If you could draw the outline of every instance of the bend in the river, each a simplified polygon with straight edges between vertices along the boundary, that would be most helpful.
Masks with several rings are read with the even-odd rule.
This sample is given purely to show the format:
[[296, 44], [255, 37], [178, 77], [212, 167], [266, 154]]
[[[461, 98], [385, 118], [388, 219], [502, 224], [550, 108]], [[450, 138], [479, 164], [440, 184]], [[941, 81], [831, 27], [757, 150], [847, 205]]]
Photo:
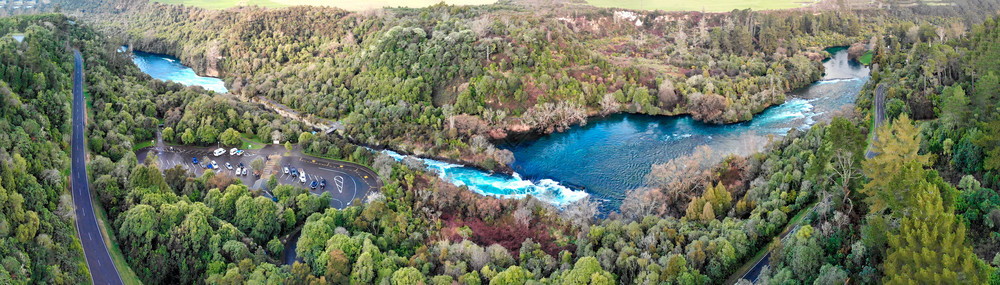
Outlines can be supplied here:
[[[428, 159], [422, 159], [429, 169], [437, 172], [442, 179], [457, 185], [466, 185], [471, 190], [484, 195], [504, 197], [523, 197], [528, 194], [560, 207], [591, 195], [602, 203], [602, 212], [606, 213], [617, 209], [628, 190], [641, 186], [651, 166], [691, 153], [698, 146], [707, 145], [720, 156], [731, 153], [745, 154], [762, 148], [767, 135], [783, 136], [791, 129], [804, 130], [821, 121], [827, 121], [843, 110], [853, 108], [855, 98], [869, 77], [869, 70], [855, 61], [850, 61], [845, 48], [829, 49], [833, 56], [824, 62], [825, 73], [822, 79], [804, 88], [792, 92], [784, 104], [770, 107], [747, 122], [725, 125], [712, 125], [698, 122], [687, 116], [670, 117], [629, 114], [618, 114], [591, 121], [585, 126], [576, 126], [565, 132], [501, 146], [514, 152], [515, 160], [511, 166], [517, 172], [512, 176], [486, 172], [474, 168]], [[174, 81], [187, 85], [199, 85], [218, 92], [226, 92], [220, 79], [200, 77], [174, 58], [136, 51], [134, 58], [140, 69], [158, 79]], [[385, 152], [400, 161], [404, 156], [391, 151]]]

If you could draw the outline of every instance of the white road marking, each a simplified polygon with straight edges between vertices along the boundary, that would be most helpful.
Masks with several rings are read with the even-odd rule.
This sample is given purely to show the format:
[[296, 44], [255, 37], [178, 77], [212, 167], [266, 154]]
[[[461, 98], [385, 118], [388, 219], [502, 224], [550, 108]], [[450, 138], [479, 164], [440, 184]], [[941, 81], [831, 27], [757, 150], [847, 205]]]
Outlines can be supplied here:
[[92, 233], [88, 233], [88, 236], [90, 240], [93, 240], [92, 235]]

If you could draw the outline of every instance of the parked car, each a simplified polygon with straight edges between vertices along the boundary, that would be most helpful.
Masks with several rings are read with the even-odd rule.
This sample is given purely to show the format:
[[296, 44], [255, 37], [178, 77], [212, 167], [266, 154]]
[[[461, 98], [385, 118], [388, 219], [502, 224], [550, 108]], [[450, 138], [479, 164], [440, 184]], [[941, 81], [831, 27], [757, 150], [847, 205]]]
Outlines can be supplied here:
[[207, 166], [204, 162], [199, 164], [203, 170], [204, 169], [207, 167]]
[[227, 162], [225, 164], [227, 169], [232, 170], [233, 170], [233, 168], [231, 164]]
[[247, 168], [243, 168], [242, 171], [242, 176], [246, 176], [248, 172]]
[[310, 184], [310, 188], [312, 189], [316, 189], [318, 184], [318, 182], [314, 180]]
[[222, 155], [225, 154], [225, 149], [221, 148], [217, 148], [213, 153], [213, 155], [217, 157]]
[[283, 173], [285, 174], [289, 174], [290, 172], [289, 168], [287, 167], [289, 166], [284, 166], [283, 169]]
[[304, 172], [300, 172], [300, 174], [299, 179], [301, 183], [305, 183], [306, 181], [306, 174]]
[[322, 179], [319, 184], [320, 187], [325, 189], [327, 183], [325, 179]]
[[196, 157], [192, 157], [192, 163], [197, 165], [198, 163], [198, 159]]
[[238, 150], [237, 153], [238, 156], [242, 156], [244, 154], [244, 150]]
[[230, 150], [230, 155], [236, 155], [236, 154], [238, 150], [237, 148], [233, 148], [231, 149]]
[[213, 160], [209, 166], [211, 166], [208, 168], [213, 169], [218, 169], [218, 166], [217, 162]]
[[239, 162], [238, 165], [238, 167], [243, 168], [245, 167], [243, 163], [241, 162]]
[[293, 176], [298, 176], [299, 174], [298, 170], [294, 167], [291, 167], [290, 174]]

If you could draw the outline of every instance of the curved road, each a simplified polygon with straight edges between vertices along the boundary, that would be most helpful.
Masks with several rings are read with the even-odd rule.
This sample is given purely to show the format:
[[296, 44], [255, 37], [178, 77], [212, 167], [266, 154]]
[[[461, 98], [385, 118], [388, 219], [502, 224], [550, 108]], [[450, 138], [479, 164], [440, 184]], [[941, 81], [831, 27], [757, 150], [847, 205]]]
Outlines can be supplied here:
[[73, 95], [73, 128], [71, 152], [72, 159], [71, 172], [72, 195], [76, 210], [76, 225], [93, 284], [124, 284], [113, 262], [104, 241], [100, 226], [95, 215], [89, 185], [86, 168], [85, 129], [85, 107], [83, 89], [83, 61], [79, 51], [74, 50], [75, 65]]

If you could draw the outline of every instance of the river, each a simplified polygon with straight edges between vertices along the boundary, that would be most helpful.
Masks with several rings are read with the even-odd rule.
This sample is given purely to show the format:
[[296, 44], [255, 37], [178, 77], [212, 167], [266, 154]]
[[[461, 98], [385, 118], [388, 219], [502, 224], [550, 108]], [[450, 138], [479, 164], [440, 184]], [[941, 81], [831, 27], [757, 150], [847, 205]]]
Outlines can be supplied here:
[[[712, 149], [716, 157], [731, 153], [746, 154], [764, 147], [768, 135], [783, 136], [793, 129], [805, 130], [818, 122], [828, 121], [842, 110], [853, 108], [855, 98], [869, 77], [869, 70], [857, 62], [848, 60], [846, 48], [828, 49], [834, 55], [824, 62], [825, 74], [819, 81], [788, 94], [786, 103], [766, 109], [748, 122], [724, 125], [713, 125], [700, 123], [687, 116], [668, 117], [631, 114], [618, 114], [590, 121], [587, 125], [574, 127], [567, 131], [530, 140], [506, 144], [499, 147], [511, 150], [516, 158], [511, 167], [517, 172], [511, 176], [486, 172], [474, 168], [428, 159], [422, 159], [429, 169], [436, 172], [443, 179], [457, 185], [463, 185], [480, 194], [502, 197], [523, 197], [528, 194], [560, 207], [590, 196], [602, 202], [601, 211], [607, 213], [617, 209], [628, 190], [640, 187], [652, 164], [664, 163], [674, 158], [692, 153], [695, 148], [704, 145]], [[199, 85], [218, 92], [226, 92], [221, 80], [197, 76], [191, 69], [180, 64], [175, 58], [136, 51], [134, 59], [143, 71], [158, 79], [175, 81], [187, 85]], [[398, 160], [404, 159], [403, 155], [386, 150], [387, 154]]]
[[145, 73], [156, 79], [175, 82], [188, 86], [199, 86], [217, 93], [227, 93], [228, 91], [224, 83], [221, 79], [212, 77], [204, 77], [197, 75], [193, 69], [180, 63], [180, 60], [171, 56], [150, 53], [134, 50], [132, 58], [134, 63]]
[[602, 212], [615, 211], [628, 190], [644, 185], [644, 176], [649, 173], [651, 165], [663, 163], [680, 156], [691, 154], [696, 147], [707, 145], [717, 157], [734, 153], [744, 155], [761, 149], [766, 143], [768, 135], [784, 136], [792, 129], [806, 130], [817, 122], [828, 121], [842, 110], [852, 108], [855, 98], [869, 77], [869, 70], [858, 62], [848, 60], [846, 48], [829, 49], [833, 56], [824, 62], [825, 74], [819, 81], [788, 94], [785, 104], [770, 107], [747, 122], [724, 125], [713, 125], [697, 122], [689, 116], [670, 117], [627, 114], [619, 114], [591, 121], [585, 126], [531, 140], [503, 146], [514, 153], [515, 160], [511, 167], [523, 177], [532, 180], [549, 179], [584, 190], [602, 202]]

